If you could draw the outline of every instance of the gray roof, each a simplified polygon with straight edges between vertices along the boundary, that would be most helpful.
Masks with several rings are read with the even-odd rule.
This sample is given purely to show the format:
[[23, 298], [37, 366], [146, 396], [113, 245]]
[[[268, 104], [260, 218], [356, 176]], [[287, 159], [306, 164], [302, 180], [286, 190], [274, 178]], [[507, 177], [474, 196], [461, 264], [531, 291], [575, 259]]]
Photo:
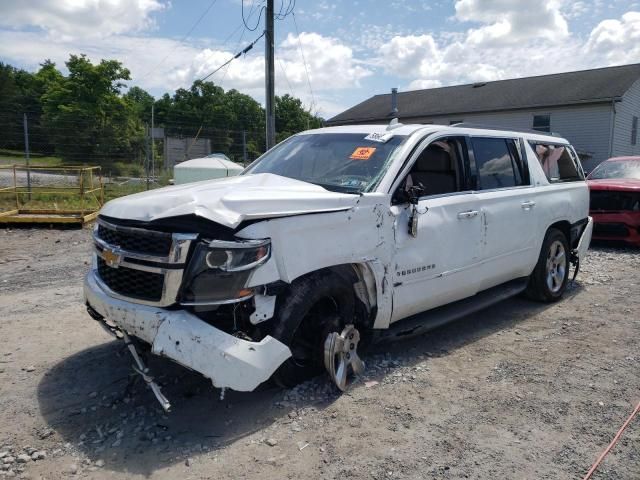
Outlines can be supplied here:
[[[430, 116], [508, 110], [529, 108], [604, 102], [621, 97], [640, 76], [640, 64], [627, 65], [572, 72], [436, 88], [403, 92], [398, 93], [398, 114], [392, 115], [402, 119]], [[376, 95], [328, 120], [326, 124], [354, 123], [389, 119], [391, 115], [391, 94]]]

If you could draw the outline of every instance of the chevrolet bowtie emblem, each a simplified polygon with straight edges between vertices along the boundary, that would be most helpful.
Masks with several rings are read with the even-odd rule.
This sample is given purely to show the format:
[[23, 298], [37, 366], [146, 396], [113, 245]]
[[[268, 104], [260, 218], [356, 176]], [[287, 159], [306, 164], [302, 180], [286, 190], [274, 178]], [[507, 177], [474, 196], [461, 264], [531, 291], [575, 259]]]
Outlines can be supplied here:
[[102, 257], [105, 262], [109, 267], [116, 268], [118, 267], [120, 263], [122, 258], [119, 254], [112, 250], [105, 248], [102, 252]]

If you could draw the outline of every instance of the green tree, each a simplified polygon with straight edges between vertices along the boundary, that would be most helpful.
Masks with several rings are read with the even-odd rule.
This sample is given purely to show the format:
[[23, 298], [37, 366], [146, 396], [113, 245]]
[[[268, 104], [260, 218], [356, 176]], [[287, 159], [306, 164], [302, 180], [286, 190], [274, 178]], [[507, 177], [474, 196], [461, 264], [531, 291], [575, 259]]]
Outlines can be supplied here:
[[277, 141], [279, 142], [298, 132], [315, 128], [320, 128], [323, 122], [321, 118], [315, 116], [308, 110], [304, 108], [300, 99], [293, 97], [286, 93], [283, 97], [276, 96], [275, 107], [276, 133]]
[[150, 123], [151, 115], [151, 109], [155, 101], [153, 96], [143, 89], [137, 86], [132, 86], [123, 97], [128, 101], [139, 121], [143, 123]]
[[71, 55], [66, 65], [69, 72], [68, 76], [53, 79], [42, 99], [44, 113], [43, 120], [56, 151], [66, 161], [81, 163], [92, 163], [105, 164], [118, 160], [131, 160], [143, 144], [144, 132], [131, 101], [120, 94], [126, 80], [130, 79], [129, 71], [120, 62], [113, 60], [103, 60], [95, 66], [84, 55]]
[[247, 131], [247, 148], [249, 158], [256, 158], [264, 149], [264, 110], [254, 99], [233, 89], [225, 92], [223, 88], [211, 82], [195, 81], [189, 89], [177, 89], [173, 96], [166, 94], [155, 103], [156, 123], [165, 127], [165, 134], [186, 137], [209, 138], [213, 151], [225, 153], [235, 160], [240, 160], [242, 153], [242, 132]]
[[11, 66], [0, 62], [0, 148], [14, 149], [18, 149], [22, 148], [22, 115], [20, 111], [20, 91], [16, 81], [16, 74], [17, 70]]
[[39, 71], [35, 74], [0, 63], [0, 131], [2, 135], [0, 139], [0, 147], [23, 150], [24, 146], [23, 115], [27, 114], [31, 150], [40, 153], [50, 153], [52, 149], [46, 131], [41, 124], [42, 107], [41, 98], [49, 86], [51, 82], [61, 77], [53, 62], [47, 60], [42, 63]]

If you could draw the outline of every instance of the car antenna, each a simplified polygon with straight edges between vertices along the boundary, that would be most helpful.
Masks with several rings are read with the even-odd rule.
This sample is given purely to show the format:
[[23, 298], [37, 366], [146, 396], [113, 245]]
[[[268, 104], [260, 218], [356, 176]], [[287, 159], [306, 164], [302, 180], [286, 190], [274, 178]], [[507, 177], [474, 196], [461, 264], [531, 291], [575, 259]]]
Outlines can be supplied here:
[[398, 121], [398, 118], [393, 118], [390, 122], [386, 129], [387, 131], [391, 131], [392, 130], [400, 127], [404, 125]]

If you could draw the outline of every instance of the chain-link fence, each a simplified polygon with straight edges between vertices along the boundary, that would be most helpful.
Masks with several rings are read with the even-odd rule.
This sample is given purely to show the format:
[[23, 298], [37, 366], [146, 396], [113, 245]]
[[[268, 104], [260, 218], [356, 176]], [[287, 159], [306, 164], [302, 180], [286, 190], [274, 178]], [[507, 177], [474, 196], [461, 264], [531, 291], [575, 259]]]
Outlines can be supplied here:
[[29, 165], [55, 167], [66, 165], [101, 166], [106, 188], [111, 184], [137, 184], [147, 188], [167, 184], [173, 173], [173, 166], [186, 160], [205, 157], [212, 154], [225, 154], [230, 160], [246, 166], [264, 151], [264, 132], [246, 129], [226, 129], [193, 120], [174, 118], [170, 123], [154, 125], [138, 122], [125, 133], [110, 126], [109, 114], [101, 121], [92, 120], [90, 125], [82, 119], [50, 122], [37, 112], [16, 111], [3, 113], [0, 119], [0, 165]]
[[[118, 112], [109, 112], [89, 118], [80, 110], [77, 115], [67, 115], [53, 119], [34, 111], [0, 111], [0, 223], [34, 220], [38, 215], [48, 221], [89, 220], [106, 200], [170, 184], [174, 166], [187, 160], [222, 154], [242, 166], [246, 166], [264, 151], [265, 135], [263, 130], [236, 128], [224, 128], [198, 121], [191, 115], [178, 116], [174, 110], [170, 121], [157, 124], [145, 123], [130, 115], [124, 120], [118, 117]], [[212, 158], [212, 164], [218, 163]]]

